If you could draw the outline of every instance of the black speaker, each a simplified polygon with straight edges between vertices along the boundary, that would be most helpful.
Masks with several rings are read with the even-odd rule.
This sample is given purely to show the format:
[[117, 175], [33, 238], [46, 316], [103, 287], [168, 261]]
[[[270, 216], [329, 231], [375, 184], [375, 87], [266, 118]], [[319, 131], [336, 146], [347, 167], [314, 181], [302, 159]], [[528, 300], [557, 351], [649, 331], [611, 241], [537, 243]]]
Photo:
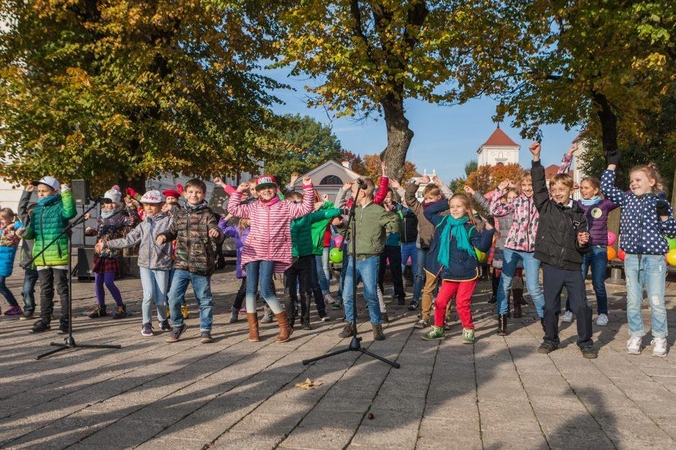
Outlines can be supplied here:
[[89, 203], [90, 196], [89, 193], [89, 185], [87, 180], [81, 179], [72, 179], [71, 182], [71, 188], [73, 196], [77, 204], [85, 205]]

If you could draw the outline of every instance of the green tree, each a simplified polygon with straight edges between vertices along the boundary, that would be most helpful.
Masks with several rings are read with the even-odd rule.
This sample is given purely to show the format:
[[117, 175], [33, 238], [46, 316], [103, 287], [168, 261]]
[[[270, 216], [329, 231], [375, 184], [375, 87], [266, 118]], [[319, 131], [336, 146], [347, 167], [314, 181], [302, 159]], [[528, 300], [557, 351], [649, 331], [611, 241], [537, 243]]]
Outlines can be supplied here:
[[[474, 76], [476, 64], [484, 65], [510, 47], [505, 44], [515, 33], [505, 21], [502, 28], [496, 27], [504, 2], [496, 0], [459, 0], [442, 2], [429, 0], [335, 0], [306, 0], [294, 3], [282, 13], [280, 23], [288, 34], [279, 43], [282, 55], [280, 64], [291, 66], [293, 75], [306, 74], [319, 85], [308, 88], [313, 95], [309, 103], [313, 106], [322, 106], [340, 116], [351, 116], [366, 119], [382, 114], [387, 131], [387, 145], [380, 157], [387, 163], [393, 178], [402, 179], [407, 152], [414, 134], [407, 119], [405, 103], [407, 99], [419, 99], [431, 102], [460, 103], [480, 93], [491, 82]], [[478, 58], [473, 58], [472, 49], [477, 49]]]
[[215, 172], [230, 172], [251, 168], [275, 146], [270, 129], [276, 122], [269, 109], [276, 99], [267, 92], [280, 85], [256, 72], [261, 59], [273, 57], [272, 41], [276, 39], [276, 29], [266, 9], [266, 0], [243, 2], [163, 0], [34, 0], [0, 0], [0, 15], [10, 26], [0, 32], [0, 144], [2, 159], [1, 176], [17, 183], [49, 173], [65, 180], [73, 178], [90, 178], [101, 191], [115, 182], [141, 184], [145, 178], [170, 172], [206, 177]]
[[465, 164], [464, 171], [467, 177], [468, 176], [478, 170], [478, 164], [477, 160], [472, 160]]
[[282, 117], [285, 126], [277, 140], [285, 146], [274, 151], [272, 156], [266, 160], [265, 171], [279, 177], [278, 181], [283, 184], [287, 183], [294, 172], [301, 175], [331, 159], [339, 161], [341, 157], [341, 143], [332, 132], [331, 128], [320, 123], [308, 116], [302, 117], [298, 115], [288, 115]]
[[505, 17], [518, 24], [523, 34], [515, 51], [522, 52], [518, 57], [487, 68], [490, 72], [499, 69], [504, 74], [503, 81], [493, 86], [494, 92], [501, 96], [501, 104], [498, 109], [497, 120], [508, 114], [515, 118], [513, 124], [523, 129], [523, 136], [541, 138], [539, 129], [542, 124], [563, 123], [567, 128], [587, 126], [590, 133], [596, 132], [605, 152], [610, 152], [618, 148], [618, 141], [640, 133], [645, 110], [659, 110], [659, 97], [672, 85], [674, 44], [666, 30], [673, 30], [675, 16], [673, 1], [659, 0], [646, 5], [642, 2], [620, 1], [601, 4], [590, 0], [576, 0], [563, 3], [543, 0], [524, 1], [509, 1], [512, 15]]

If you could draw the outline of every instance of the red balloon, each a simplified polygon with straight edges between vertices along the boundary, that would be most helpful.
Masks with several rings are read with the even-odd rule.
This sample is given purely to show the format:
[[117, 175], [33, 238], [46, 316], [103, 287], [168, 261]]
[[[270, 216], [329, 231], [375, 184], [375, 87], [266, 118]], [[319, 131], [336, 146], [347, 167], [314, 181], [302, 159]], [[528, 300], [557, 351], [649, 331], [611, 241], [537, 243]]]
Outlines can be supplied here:
[[625, 259], [626, 254], [625, 253], [622, 249], [619, 249], [617, 257], [622, 261], [626, 260]]

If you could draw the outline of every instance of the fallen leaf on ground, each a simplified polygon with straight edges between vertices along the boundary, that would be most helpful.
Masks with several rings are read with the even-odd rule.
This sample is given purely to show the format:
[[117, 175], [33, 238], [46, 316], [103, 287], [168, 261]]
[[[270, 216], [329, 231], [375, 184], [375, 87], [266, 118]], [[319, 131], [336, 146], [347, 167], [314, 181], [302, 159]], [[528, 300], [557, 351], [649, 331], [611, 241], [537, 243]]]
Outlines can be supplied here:
[[301, 388], [307, 390], [313, 389], [323, 384], [321, 381], [313, 381], [309, 378], [307, 378], [304, 382], [295, 384], [295, 387]]

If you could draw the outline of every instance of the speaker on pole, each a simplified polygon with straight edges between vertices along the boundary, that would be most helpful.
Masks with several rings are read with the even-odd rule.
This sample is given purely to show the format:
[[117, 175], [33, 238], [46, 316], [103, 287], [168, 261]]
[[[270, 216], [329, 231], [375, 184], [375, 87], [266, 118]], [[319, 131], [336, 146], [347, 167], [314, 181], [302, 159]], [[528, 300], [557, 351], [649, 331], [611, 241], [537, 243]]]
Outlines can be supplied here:
[[84, 205], [88, 204], [90, 199], [89, 190], [89, 185], [87, 180], [81, 179], [72, 179], [71, 182], [71, 190], [76, 203], [80, 205]]

